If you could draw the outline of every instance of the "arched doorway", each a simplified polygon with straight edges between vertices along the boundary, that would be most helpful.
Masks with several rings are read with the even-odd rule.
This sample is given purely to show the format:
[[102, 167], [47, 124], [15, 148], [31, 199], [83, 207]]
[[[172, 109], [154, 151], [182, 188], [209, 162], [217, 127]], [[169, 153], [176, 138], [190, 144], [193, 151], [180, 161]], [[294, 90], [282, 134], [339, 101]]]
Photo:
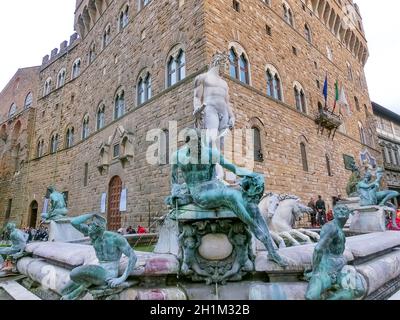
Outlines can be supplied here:
[[30, 206], [29, 215], [29, 227], [34, 228], [36, 228], [37, 220], [38, 209], [38, 205], [37, 201], [33, 201]]
[[107, 216], [108, 224], [108, 230], [112, 231], [116, 231], [121, 228], [121, 220], [120, 207], [120, 203], [122, 188], [122, 179], [118, 176], [114, 176], [111, 180], [109, 184], [108, 203], [108, 218]]

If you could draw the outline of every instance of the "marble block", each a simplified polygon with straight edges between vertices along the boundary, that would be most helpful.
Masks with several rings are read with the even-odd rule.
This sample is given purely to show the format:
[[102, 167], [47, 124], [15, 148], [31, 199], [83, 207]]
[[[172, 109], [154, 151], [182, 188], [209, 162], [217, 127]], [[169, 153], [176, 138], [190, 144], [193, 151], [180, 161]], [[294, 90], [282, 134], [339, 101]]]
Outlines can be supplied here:
[[355, 208], [355, 213], [352, 218], [350, 226], [350, 232], [362, 233], [383, 232], [387, 230], [386, 225], [387, 225], [386, 220], [386, 216], [385, 207], [373, 206], [368, 206], [362, 207]]
[[71, 219], [61, 219], [54, 221], [50, 221], [48, 228], [49, 228], [49, 237], [48, 242], [67, 242], [80, 240], [86, 237], [71, 225]]

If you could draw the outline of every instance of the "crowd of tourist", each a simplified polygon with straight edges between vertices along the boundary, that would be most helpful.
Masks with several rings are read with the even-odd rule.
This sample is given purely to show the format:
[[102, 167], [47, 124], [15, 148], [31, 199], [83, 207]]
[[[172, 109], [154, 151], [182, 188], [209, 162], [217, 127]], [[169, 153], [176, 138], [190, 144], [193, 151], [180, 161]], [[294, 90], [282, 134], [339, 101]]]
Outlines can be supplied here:
[[126, 229], [122, 228], [118, 230], [118, 234], [119, 233], [123, 235], [144, 234], [149, 233], [145, 227], [139, 225], [137, 229], [136, 230], [131, 226], [130, 226]]
[[28, 233], [28, 242], [37, 241], [48, 241], [49, 234], [48, 233], [48, 228], [41, 225], [38, 229], [29, 227], [23, 229], [23, 230], [27, 235]]
[[[28, 235], [28, 242], [39, 241], [48, 241], [48, 228], [41, 225], [39, 228], [35, 228], [27, 227], [20, 229], [23, 231]], [[7, 241], [9, 240], [9, 236], [4, 229], [3, 231], [0, 235], [0, 241]]]
[[[332, 209], [327, 210], [326, 204], [321, 195], [319, 195], [317, 201], [314, 200], [314, 198], [311, 198], [309, 204], [308, 202], [308, 207], [309, 207], [313, 210], [311, 214], [310, 215], [311, 225], [314, 229], [315, 228], [321, 227], [327, 223], [333, 220], [334, 218]], [[333, 198], [333, 206], [342, 199], [341, 195], [337, 195], [339, 196]]]

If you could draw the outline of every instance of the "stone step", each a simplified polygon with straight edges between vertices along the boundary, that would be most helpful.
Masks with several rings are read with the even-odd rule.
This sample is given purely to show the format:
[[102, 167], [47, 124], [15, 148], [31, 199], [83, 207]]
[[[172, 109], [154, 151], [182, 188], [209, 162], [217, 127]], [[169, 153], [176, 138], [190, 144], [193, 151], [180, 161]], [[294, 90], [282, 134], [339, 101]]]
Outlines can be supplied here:
[[21, 285], [15, 281], [7, 281], [3, 282], [0, 282], [0, 287], [1, 287], [15, 300], [41, 300], [41, 299], [29, 291]]

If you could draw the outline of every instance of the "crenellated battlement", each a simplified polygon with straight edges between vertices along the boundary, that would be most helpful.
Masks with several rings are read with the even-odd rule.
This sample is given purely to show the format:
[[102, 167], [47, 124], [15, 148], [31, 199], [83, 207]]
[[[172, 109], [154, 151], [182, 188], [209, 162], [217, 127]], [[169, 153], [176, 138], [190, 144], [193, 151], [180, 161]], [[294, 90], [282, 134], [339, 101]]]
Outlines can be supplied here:
[[59, 48], [55, 48], [51, 51], [50, 55], [45, 55], [42, 60], [42, 69], [57, 59], [68, 51], [73, 47], [74, 47], [79, 39], [79, 37], [77, 33], [75, 33], [71, 35], [69, 42], [66, 40], [62, 42], [61, 43]]

